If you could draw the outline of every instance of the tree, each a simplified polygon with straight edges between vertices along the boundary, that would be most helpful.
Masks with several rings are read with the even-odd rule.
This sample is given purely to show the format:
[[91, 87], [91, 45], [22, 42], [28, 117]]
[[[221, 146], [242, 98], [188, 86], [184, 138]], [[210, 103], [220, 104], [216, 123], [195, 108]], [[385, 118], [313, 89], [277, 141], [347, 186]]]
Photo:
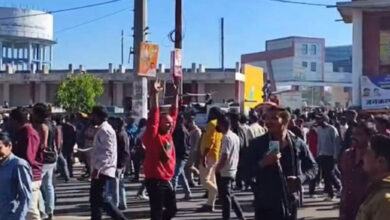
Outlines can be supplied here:
[[103, 94], [103, 80], [96, 77], [90, 74], [82, 74], [80, 75], [73, 75], [69, 77], [64, 81], [60, 85], [57, 92], [56, 96], [56, 100], [57, 104], [62, 106], [66, 110], [70, 112], [89, 112], [96, 104], [96, 99]]

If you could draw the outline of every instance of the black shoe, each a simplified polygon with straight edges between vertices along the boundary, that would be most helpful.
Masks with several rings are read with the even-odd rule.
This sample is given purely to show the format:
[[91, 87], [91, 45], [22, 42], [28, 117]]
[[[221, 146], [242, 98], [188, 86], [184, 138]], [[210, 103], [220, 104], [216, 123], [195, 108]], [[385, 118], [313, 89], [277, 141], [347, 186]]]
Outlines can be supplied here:
[[195, 186], [194, 182], [190, 182], [189, 185], [191, 188], [194, 188]]
[[48, 217], [43, 220], [52, 220], [53, 218], [53, 214], [48, 214]]
[[128, 208], [124, 206], [119, 206], [118, 209], [122, 211], [126, 210]]
[[214, 212], [215, 211], [213, 207], [209, 205], [203, 205], [201, 208], [197, 209], [197, 212]]
[[208, 198], [208, 193], [206, 192], [203, 196], [202, 198]]

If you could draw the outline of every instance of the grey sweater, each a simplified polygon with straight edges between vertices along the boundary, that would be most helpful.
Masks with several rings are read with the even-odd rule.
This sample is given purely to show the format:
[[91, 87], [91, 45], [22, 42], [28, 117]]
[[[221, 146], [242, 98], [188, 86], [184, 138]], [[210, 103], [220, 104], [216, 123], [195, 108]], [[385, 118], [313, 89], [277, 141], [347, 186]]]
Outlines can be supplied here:
[[333, 156], [335, 160], [338, 157], [340, 149], [340, 138], [339, 134], [337, 130], [334, 126], [328, 124], [324, 127], [320, 126], [317, 128], [318, 140], [318, 156]]

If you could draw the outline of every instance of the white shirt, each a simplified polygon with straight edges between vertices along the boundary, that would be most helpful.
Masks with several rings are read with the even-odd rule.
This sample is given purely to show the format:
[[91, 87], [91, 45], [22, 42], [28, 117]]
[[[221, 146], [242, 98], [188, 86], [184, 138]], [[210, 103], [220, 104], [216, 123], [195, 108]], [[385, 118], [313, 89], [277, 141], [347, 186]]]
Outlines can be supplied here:
[[116, 134], [112, 127], [105, 120], [99, 128], [94, 138], [93, 145], [93, 151], [91, 160], [91, 164], [93, 169], [98, 170], [99, 174], [105, 175], [110, 177], [115, 178], [115, 174], [117, 165], [117, 143]]
[[221, 158], [223, 154], [227, 154], [227, 159], [225, 165], [220, 171], [221, 176], [224, 177], [230, 177], [235, 178], [237, 172], [237, 168], [239, 160], [240, 141], [238, 136], [230, 130], [223, 136], [222, 140], [221, 151]]

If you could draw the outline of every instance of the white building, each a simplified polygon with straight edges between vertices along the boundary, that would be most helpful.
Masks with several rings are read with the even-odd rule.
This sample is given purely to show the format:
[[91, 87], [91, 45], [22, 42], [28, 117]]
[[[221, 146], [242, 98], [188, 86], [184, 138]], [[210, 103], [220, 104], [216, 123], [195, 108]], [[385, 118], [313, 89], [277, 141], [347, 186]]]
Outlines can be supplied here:
[[[338, 104], [345, 106], [349, 101], [349, 97], [348, 88], [352, 87], [351, 80], [351, 73], [343, 72], [335, 72], [332, 63], [325, 63], [326, 55], [325, 40], [320, 38], [294, 37], [284, 38], [266, 41], [266, 51], [262, 52], [241, 55], [242, 64], [250, 64], [264, 68], [267, 77], [272, 83], [275, 90], [290, 88], [297, 91], [312, 90], [311, 97], [303, 96], [302, 100], [317, 106], [322, 101], [332, 105]], [[325, 100], [325, 91], [330, 91], [332, 94], [332, 100]], [[316, 94], [320, 96], [320, 99], [314, 98]]]

